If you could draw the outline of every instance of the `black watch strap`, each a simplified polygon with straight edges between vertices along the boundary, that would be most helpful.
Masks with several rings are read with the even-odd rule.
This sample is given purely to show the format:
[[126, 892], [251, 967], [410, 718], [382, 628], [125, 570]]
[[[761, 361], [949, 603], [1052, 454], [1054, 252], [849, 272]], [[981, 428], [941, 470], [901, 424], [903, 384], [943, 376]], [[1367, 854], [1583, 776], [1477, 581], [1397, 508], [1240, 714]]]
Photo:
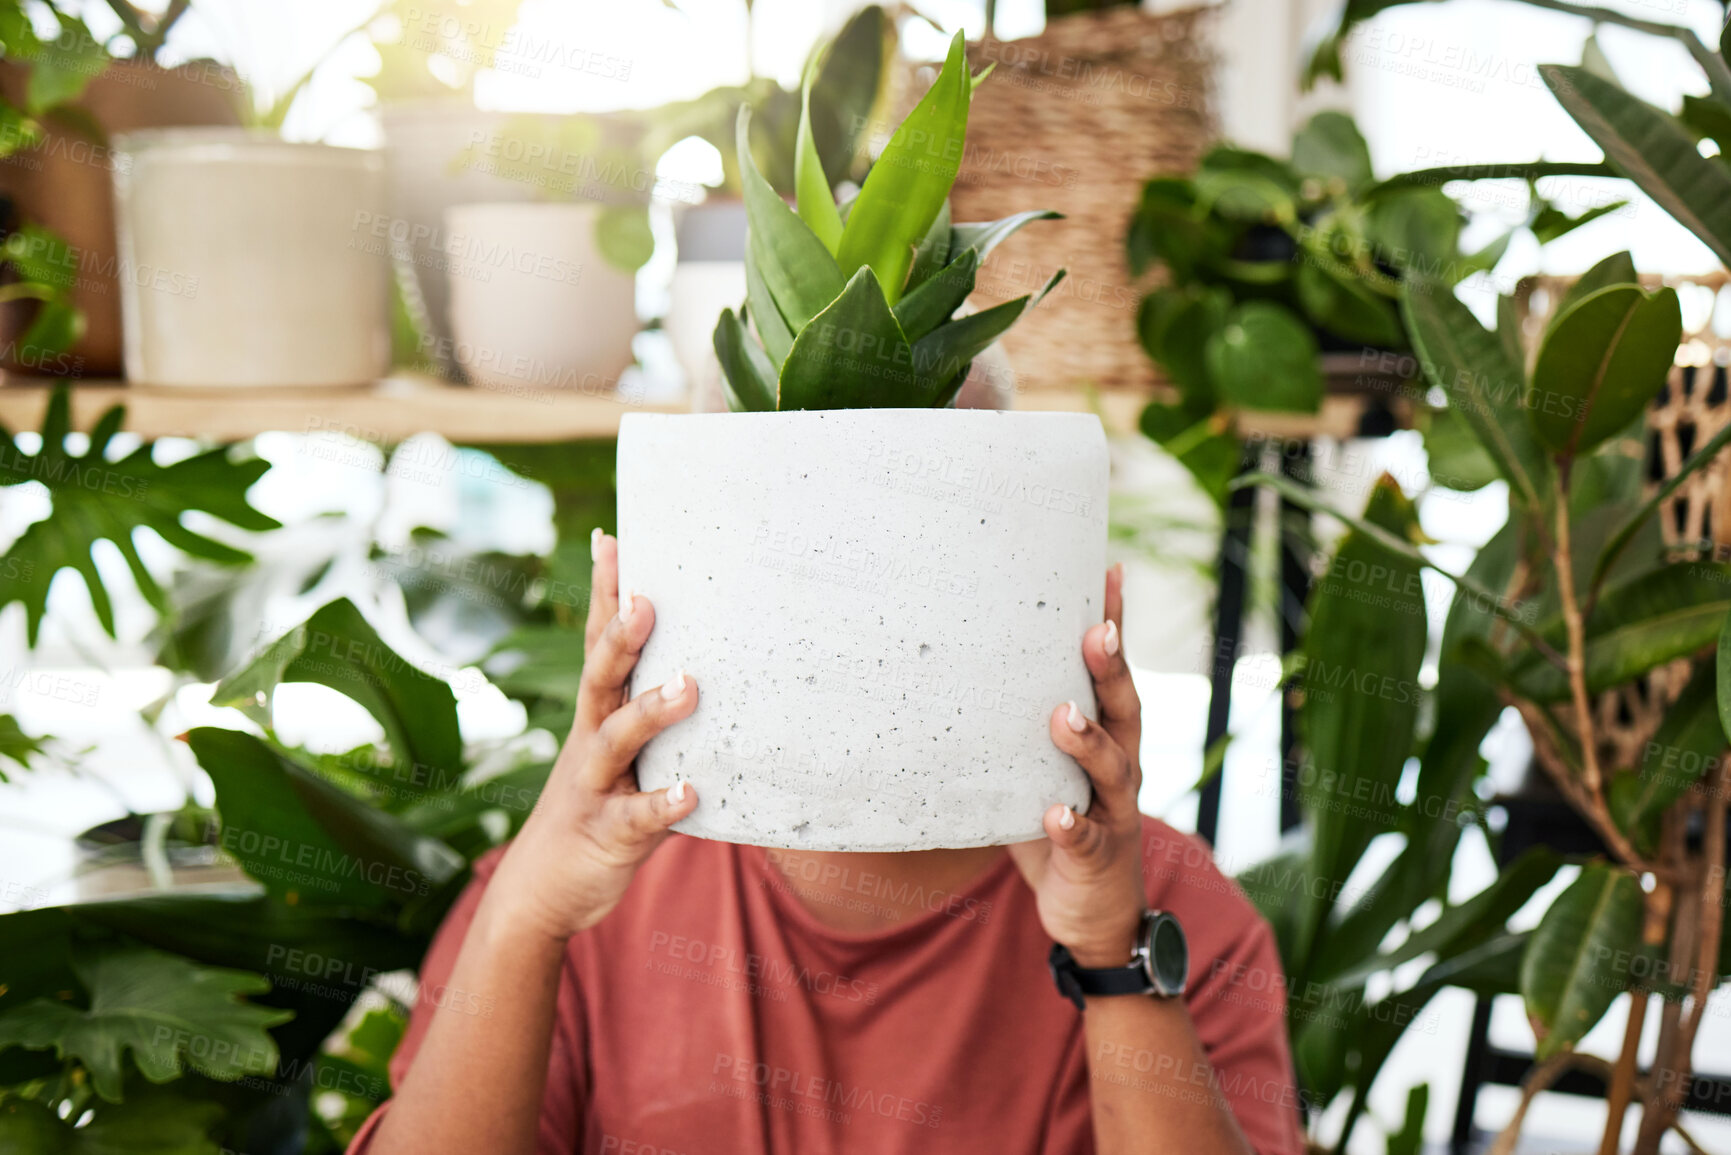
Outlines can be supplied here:
[[[1054, 944], [1049, 956], [1049, 966], [1059, 992], [1081, 1009], [1085, 1009], [1086, 997], [1143, 994], [1171, 997], [1184, 993], [1188, 959], [1181, 928], [1169, 913], [1150, 910], [1144, 914], [1139, 934], [1128, 965], [1108, 968], [1084, 968], [1078, 965], [1070, 951], [1061, 944]], [[1163, 936], [1161, 945], [1156, 946], [1156, 936]]]

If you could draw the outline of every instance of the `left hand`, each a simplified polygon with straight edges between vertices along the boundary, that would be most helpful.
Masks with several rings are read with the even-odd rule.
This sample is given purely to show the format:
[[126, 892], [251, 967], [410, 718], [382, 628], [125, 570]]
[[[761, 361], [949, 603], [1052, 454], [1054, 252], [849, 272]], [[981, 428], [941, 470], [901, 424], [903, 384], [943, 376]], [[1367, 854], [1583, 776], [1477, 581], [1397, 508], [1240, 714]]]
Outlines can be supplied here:
[[1056, 708], [1048, 722], [1053, 743], [1076, 760], [1092, 782], [1093, 800], [1085, 816], [1057, 804], [1047, 810], [1042, 823], [1048, 838], [1010, 846], [1010, 853], [1034, 893], [1042, 925], [1053, 940], [1069, 948], [1079, 965], [1090, 969], [1127, 965], [1147, 900], [1142, 871], [1141, 822], [1137, 801], [1142, 778], [1138, 757], [1141, 730], [1140, 705], [1122, 649], [1122, 568], [1114, 565], [1106, 576], [1105, 621], [1085, 633], [1082, 656], [1093, 678], [1099, 721], [1091, 721], [1067, 703]]

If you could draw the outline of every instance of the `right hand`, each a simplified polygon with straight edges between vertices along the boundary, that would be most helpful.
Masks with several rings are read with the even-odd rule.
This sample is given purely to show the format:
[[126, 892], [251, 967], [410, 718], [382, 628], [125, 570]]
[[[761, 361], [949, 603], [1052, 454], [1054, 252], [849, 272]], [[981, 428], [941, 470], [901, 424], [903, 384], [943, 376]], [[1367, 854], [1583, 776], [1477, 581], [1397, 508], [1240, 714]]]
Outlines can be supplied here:
[[511, 919], [561, 941], [599, 921], [618, 903], [638, 867], [667, 835], [668, 827], [692, 813], [698, 801], [689, 782], [651, 793], [639, 791], [632, 763], [647, 740], [694, 712], [698, 698], [695, 684], [681, 673], [670, 682], [627, 699], [626, 684], [654, 624], [654, 608], [644, 596], [633, 597], [626, 617], [620, 617], [616, 539], [597, 530], [592, 540], [592, 584], [575, 721], [534, 810], [502, 860], [487, 894], [505, 896]]

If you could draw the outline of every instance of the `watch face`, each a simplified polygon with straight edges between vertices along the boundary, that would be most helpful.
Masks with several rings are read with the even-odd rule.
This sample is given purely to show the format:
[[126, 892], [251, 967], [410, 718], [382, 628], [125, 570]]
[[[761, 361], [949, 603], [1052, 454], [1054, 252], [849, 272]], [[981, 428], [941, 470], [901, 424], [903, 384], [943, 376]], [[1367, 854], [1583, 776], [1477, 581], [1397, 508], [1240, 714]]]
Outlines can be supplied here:
[[1188, 952], [1187, 941], [1178, 920], [1168, 913], [1160, 912], [1151, 919], [1149, 928], [1148, 956], [1152, 977], [1163, 994], [1179, 994], [1185, 989], [1188, 969]]

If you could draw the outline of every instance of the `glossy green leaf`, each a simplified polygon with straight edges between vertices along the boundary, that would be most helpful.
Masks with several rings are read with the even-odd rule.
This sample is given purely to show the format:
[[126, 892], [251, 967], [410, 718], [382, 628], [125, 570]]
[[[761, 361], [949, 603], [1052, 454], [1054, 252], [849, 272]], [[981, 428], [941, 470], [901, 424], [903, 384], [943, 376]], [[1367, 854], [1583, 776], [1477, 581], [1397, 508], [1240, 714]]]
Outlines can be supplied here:
[[895, 305], [893, 311], [907, 338], [915, 342], [949, 319], [963, 303], [974, 288], [979, 261], [978, 251], [968, 247], [944, 268], [907, 293]]
[[1724, 164], [1701, 156], [1692, 137], [1670, 116], [1582, 68], [1551, 64], [1538, 67], [1541, 75], [1559, 102], [1616, 166], [1667, 212], [1709, 246], [1722, 264], [1731, 265], [1731, 173]]
[[833, 184], [850, 175], [873, 114], [889, 83], [892, 70], [884, 66], [893, 51], [894, 29], [881, 5], [870, 4], [853, 13], [821, 55], [812, 87], [810, 100], [813, 137], [828, 183]]
[[908, 279], [906, 291], [911, 292], [949, 263], [953, 254], [951, 208], [947, 198], [925, 235], [916, 248]]
[[1501, 472], [1486, 449], [1456, 410], [1447, 407], [1429, 412], [1423, 430], [1428, 473], [1433, 483], [1444, 488], [1461, 492], [1474, 492], [1501, 478]]
[[1719, 718], [1714, 671], [1703, 664], [1696, 669], [1680, 697], [1668, 709], [1656, 733], [1642, 749], [1638, 772], [1618, 774], [1611, 780], [1608, 792], [1609, 809], [1616, 823], [1644, 853], [1653, 853], [1657, 846], [1657, 818], [1708, 770], [1717, 766], [1724, 755], [1728, 744]]
[[965, 39], [959, 31], [951, 42], [946, 62], [932, 87], [900, 125], [872, 167], [847, 218], [836, 259], [843, 276], [852, 279], [861, 268], [871, 267], [887, 303], [894, 305], [903, 292], [915, 247], [928, 231], [948, 197], [962, 161], [971, 91], [964, 53]]
[[1555, 453], [1570, 457], [1587, 452], [1623, 429], [1643, 411], [1664, 384], [1681, 338], [1680, 306], [1675, 290], [1665, 287], [1650, 295], [1631, 285], [1613, 285], [1585, 295], [1552, 322], [1539, 349], [1527, 395], [1528, 420], [1538, 440]]
[[1615, 535], [1608, 540], [1600, 553], [1592, 575], [1592, 582], [1595, 586], [1617, 561], [1637, 535], [1652, 524], [1654, 516], [1666, 500], [1691, 477], [1716, 459], [1719, 451], [1731, 442], [1731, 425], [1727, 425], [1706, 442], [1698, 446], [1687, 461], [1651, 494], [1623, 523]]
[[982, 264], [997, 246], [1028, 224], [1035, 221], [1064, 219], [1061, 213], [1051, 210], [1027, 210], [995, 221], [954, 224], [951, 229], [949, 251], [952, 255], [964, 249], [975, 249]]
[[1451, 284], [1460, 279], [1457, 269], [1461, 215], [1458, 205], [1438, 187], [1419, 187], [1393, 191], [1372, 200], [1365, 216], [1365, 233], [1382, 258], [1397, 268], [1419, 277], [1441, 280]]
[[1314, 264], [1304, 263], [1295, 272], [1295, 286], [1305, 314], [1317, 327], [1347, 340], [1381, 348], [1402, 348], [1407, 344], [1395, 302], [1373, 291], [1357, 280], [1341, 277]]
[[1541, 245], [1548, 244], [1596, 220], [1618, 212], [1628, 205], [1627, 200], [1616, 200], [1595, 205], [1572, 217], [1563, 212], [1555, 206], [1540, 199], [1538, 209], [1531, 215], [1528, 226], [1536, 239]]
[[77, 1061], [88, 1070], [96, 1093], [112, 1103], [121, 1099], [127, 1052], [145, 1077], [159, 1084], [176, 1078], [188, 1067], [216, 1080], [231, 1081], [247, 1074], [273, 1074], [279, 1052], [267, 1029], [288, 1019], [286, 1012], [242, 1002], [244, 996], [265, 994], [270, 986], [260, 975], [201, 967], [173, 955], [143, 947], [96, 946], [75, 951], [73, 966], [89, 999], [87, 1008], [42, 998], [0, 1014], [0, 1048], [53, 1049], [58, 1057]]
[[[1607, 587], [1586, 623], [1585, 673], [1588, 692], [1597, 693], [1628, 681], [1664, 663], [1696, 653], [1714, 643], [1731, 604], [1731, 565], [1681, 562], [1653, 569], [1619, 585]], [[1523, 695], [1540, 702], [1560, 701], [1570, 694], [1565, 673], [1532, 654], [1515, 669], [1514, 686]], [[1563, 638], [1561, 622], [1551, 622], [1541, 630], [1559, 644]]]
[[842, 292], [844, 281], [835, 259], [810, 227], [781, 198], [759, 172], [749, 146], [750, 110], [742, 105], [737, 123], [736, 142], [748, 220], [748, 246], [759, 275], [790, 330], [797, 333]]
[[744, 263], [750, 324], [774, 370], [766, 379], [775, 382], [793, 340], [793, 334], [770, 293], [752, 256], [748, 253]]
[[1290, 310], [1271, 301], [1249, 301], [1234, 308], [1221, 329], [1207, 340], [1205, 356], [1209, 377], [1225, 402], [1246, 409], [1295, 412], [1315, 412], [1321, 404], [1324, 389], [1315, 336]]
[[15, 601], [25, 605], [28, 641], [35, 645], [53, 577], [63, 569], [71, 569], [83, 580], [100, 623], [112, 635], [114, 628], [112, 605], [91, 553], [99, 541], [111, 542], [124, 557], [141, 594], [159, 610], [167, 604], [162, 590], [144, 564], [133, 541], [138, 529], [150, 529], [170, 545], [196, 557], [229, 565], [251, 560], [248, 554], [186, 528], [180, 519], [196, 509], [243, 529], [259, 531], [277, 528], [279, 523], [248, 505], [246, 492], [269, 467], [263, 460], [232, 461], [228, 447], [207, 451], [165, 467], [157, 465], [147, 443], [116, 462], [106, 459], [108, 444], [123, 422], [124, 407], [116, 406], [101, 417], [82, 456], [67, 453], [64, 442], [71, 429], [70, 389], [60, 384], [50, 396], [39, 450], [33, 454], [20, 450], [8, 430], [0, 429], [10, 448], [0, 463], [0, 487], [34, 481], [48, 488], [53, 513], [27, 527], [0, 560], [0, 607]]
[[1061, 268], [1037, 293], [1020, 297], [941, 325], [914, 343], [912, 350], [913, 364], [922, 377], [933, 385], [922, 404], [940, 407], [948, 405], [962, 385], [969, 364], [1060, 282], [1066, 273]]
[[1699, 138], [1711, 140], [1718, 146], [1720, 158], [1731, 157], [1731, 106], [1711, 96], [1705, 97], [1684, 94], [1678, 120]]
[[218, 845], [273, 895], [297, 903], [390, 911], [413, 904], [456, 876], [467, 864], [441, 841], [421, 835], [398, 819], [336, 787], [308, 767], [249, 733], [213, 727], [198, 727], [186, 737], [200, 765], [212, 779], [223, 824]]
[[1268, 222], [1294, 219], [1302, 195], [1300, 178], [1287, 163], [1262, 154], [1228, 145], [1218, 145], [1203, 156], [1194, 179], [1199, 205], [1211, 212], [1233, 220], [1248, 222]]
[[801, 92], [801, 109], [795, 165], [796, 200], [798, 214], [832, 255], [836, 252], [842, 235], [843, 225], [813, 136], [811, 124], [811, 80], [809, 76]]
[[1295, 135], [1292, 148], [1292, 167], [1301, 175], [1342, 181], [1347, 191], [1355, 190], [1374, 179], [1368, 146], [1351, 117], [1339, 111], [1326, 110], [1316, 114]]
[[1521, 988], [1529, 1021], [1539, 1038], [1538, 1057], [1542, 1060], [1573, 1047], [1599, 1020], [1628, 982], [1628, 966], [1618, 967], [1616, 958], [1639, 942], [1644, 906], [1640, 884], [1629, 871], [1600, 860], [1588, 864], [1574, 883], [1552, 903], [1532, 935], [1521, 964]]
[[[1418, 674], [1425, 647], [1426, 610], [1418, 563], [1355, 531], [1345, 536], [1325, 576], [1313, 585], [1309, 626], [1303, 641], [1303, 705], [1299, 728], [1307, 760], [1300, 774], [1300, 800], [1314, 832], [1313, 875], [1335, 887], [1344, 883], [1373, 837], [1396, 826], [1401, 813], [1393, 792], [1413, 747], [1419, 700]], [[1363, 519], [1398, 537], [1409, 537], [1416, 525], [1416, 512], [1392, 479], [1383, 477], [1373, 491]], [[1330, 905], [1329, 891], [1304, 897], [1295, 959], [1307, 960]]]
[[1449, 288], [1433, 282], [1409, 285], [1402, 302], [1406, 326], [1427, 378], [1448, 395], [1449, 403], [1477, 437], [1521, 501], [1530, 507], [1541, 505], [1548, 492], [1548, 473], [1544, 453], [1523, 415], [1525, 377], [1519, 365], [1509, 361], [1504, 344], [1485, 330]]
[[733, 412], [768, 412], [776, 408], [778, 386], [776, 369], [762, 348], [753, 341], [740, 320], [730, 309], [723, 309], [713, 335], [713, 346], [722, 369], [729, 407]]
[[212, 693], [212, 704], [258, 711], [281, 682], [311, 682], [329, 687], [362, 705], [382, 726], [396, 761], [451, 775], [459, 772], [464, 762], [454, 694], [447, 683], [419, 669], [388, 647], [354, 604], [344, 597], [319, 608], [309, 619], [266, 647], [247, 667], [223, 680]]
[[1199, 269], [1225, 255], [1234, 240], [1225, 224], [1199, 210], [1197, 189], [1190, 179], [1175, 177], [1159, 177], [1146, 182], [1126, 235], [1126, 258], [1132, 277], [1141, 277], [1157, 260], [1166, 266], [1177, 283], [1186, 283], [1195, 278]]
[[1187, 410], [1199, 414], [1213, 411], [1220, 402], [1219, 392], [1209, 369], [1207, 350], [1212, 339], [1225, 327], [1233, 302], [1229, 291], [1220, 286], [1182, 288], [1158, 287], [1147, 295], [1139, 305], [1137, 323], [1142, 346], [1182, 392]]
[[1223, 509], [1227, 504], [1229, 482], [1238, 474], [1244, 451], [1237, 438], [1213, 428], [1212, 413], [1197, 414], [1182, 406], [1150, 401], [1139, 417], [1139, 430], [1176, 457], [1194, 477], [1198, 485]]
[[899, 326], [869, 265], [855, 273], [844, 291], [798, 334], [782, 368], [778, 405], [781, 410], [886, 407], [923, 407], [929, 389], [926, 378], [916, 367], [913, 350]]
[[1560, 299], [1547, 325], [1547, 331], [1561, 317], [1587, 296], [1614, 285], [1637, 285], [1639, 277], [1630, 253], [1625, 250], [1602, 259], [1577, 278]]

